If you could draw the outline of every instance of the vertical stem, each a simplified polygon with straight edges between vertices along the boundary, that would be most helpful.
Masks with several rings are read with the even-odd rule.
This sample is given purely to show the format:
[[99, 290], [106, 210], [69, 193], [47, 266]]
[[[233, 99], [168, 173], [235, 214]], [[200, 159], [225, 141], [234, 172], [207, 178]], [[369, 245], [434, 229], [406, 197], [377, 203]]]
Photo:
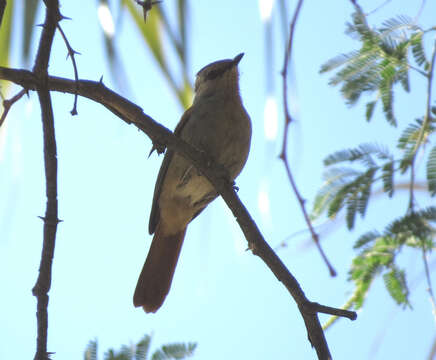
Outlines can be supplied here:
[[48, 65], [54, 36], [57, 24], [60, 19], [58, 0], [44, 0], [46, 7], [46, 15], [33, 72], [39, 80], [37, 89], [41, 110], [44, 144], [44, 159], [46, 183], [46, 193], [47, 199], [45, 216], [44, 217], [43, 244], [38, 278], [35, 285], [32, 290], [33, 295], [37, 298], [37, 346], [34, 360], [45, 360], [49, 358], [49, 354], [47, 350], [48, 320], [48, 306], [49, 298], [48, 294], [51, 285], [52, 267], [55, 245], [55, 241], [58, 219], [57, 186], [57, 163], [56, 146], [53, 111], [51, 99], [47, 84], [48, 78]]

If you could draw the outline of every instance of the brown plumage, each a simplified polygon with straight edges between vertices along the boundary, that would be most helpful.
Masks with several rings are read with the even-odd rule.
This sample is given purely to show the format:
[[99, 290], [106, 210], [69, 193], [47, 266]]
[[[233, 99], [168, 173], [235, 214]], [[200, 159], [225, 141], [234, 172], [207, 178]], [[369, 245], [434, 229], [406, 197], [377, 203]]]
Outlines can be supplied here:
[[[135, 307], [142, 306], [146, 312], [157, 312], [169, 291], [188, 224], [218, 195], [207, 179], [201, 175], [187, 159], [168, 149], [162, 163], [156, 183], [149, 223], [149, 232], [154, 235], [148, 255], [138, 280], [133, 300]], [[218, 61], [203, 68], [197, 75], [193, 105], [185, 112], [175, 130], [175, 135], [208, 154], [215, 162], [228, 169], [229, 181], [233, 181], [245, 165], [249, 150], [251, 137], [251, 124], [250, 119], [243, 106], [239, 93], [237, 65], [242, 57], [241, 53], [235, 59]]]

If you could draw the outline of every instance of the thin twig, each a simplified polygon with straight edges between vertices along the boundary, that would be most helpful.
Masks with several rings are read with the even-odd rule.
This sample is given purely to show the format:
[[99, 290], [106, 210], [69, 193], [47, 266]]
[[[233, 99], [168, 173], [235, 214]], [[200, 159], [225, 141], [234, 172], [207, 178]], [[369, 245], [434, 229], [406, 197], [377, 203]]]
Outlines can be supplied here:
[[428, 77], [428, 74], [424, 71], [409, 64], [407, 66], [408, 68], [417, 72], [426, 78]]
[[393, 0], [387, 0], [385, 1], [374, 9], [370, 11], [365, 15], [368, 16], [378, 11], [385, 6], [390, 2]]
[[413, 156], [411, 160], [410, 169], [410, 173], [409, 192], [409, 198], [408, 211], [409, 213], [413, 213], [414, 209], [414, 195], [415, 175], [415, 156]]
[[426, 108], [426, 112], [423, 123], [420, 130], [415, 147], [414, 152], [415, 157], [418, 150], [421, 145], [424, 138], [424, 135], [429, 124], [431, 117], [431, 113], [432, 91], [432, 82], [434, 74], [434, 69], [436, 58], [436, 39], [435, 39], [433, 47], [431, 60], [430, 62], [430, 66], [427, 77], [428, 77], [427, 82], [427, 91]]
[[[80, 54], [74, 50], [71, 46], [64, 32], [59, 23], [57, 25], [57, 29], [58, 29], [64, 41], [68, 51], [68, 55], [71, 59], [73, 67], [74, 73], [74, 77], [77, 83], [78, 79], [79, 81], [77, 66], [75, 58], [75, 54]], [[73, 108], [70, 112], [72, 116], [77, 115], [77, 102], [78, 96], [77, 91], [74, 96], [74, 101]]]
[[432, 307], [432, 311], [435, 322], [436, 322], [436, 304], [434, 295], [433, 290], [429, 268], [427, 257], [427, 249], [425, 244], [425, 240], [423, 241], [422, 242], [422, 254], [425, 272], [425, 276], [427, 284], [427, 290], [429, 294], [430, 300]]
[[0, 127], [1, 127], [9, 111], [13, 104], [19, 100], [23, 95], [27, 93], [27, 90], [23, 89], [10, 99], [7, 99], [3, 100], [3, 112], [1, 116], [0, 117]]
[[[213, 165], [213, 161], [190, 145], [174, 135], [167, 129], [145, 114], [141, 108], [107, 88], [100, 82], [78, 80], [78, 94], [93, 100], [103, 105], [116, 115], [129, 124], [133, 124], [148, 135], [154, 143], [165, 144], [168, 148], [176, 151], [192, 162], [195, 167], [208, 179], [222, 197], [234, 215], [246, 238], [253, 253], [261, 258], [278, 279], [287, 289], [298, 305], [305, 323], [310, 342], [317, 352], [318, 358], [323, 360], [331, 358], [325, 338], [316, 312], [325, 312], [325, 309], [309, 301], [305, 295], [298, 282], [271, 248], [266, 242], [253, 220], [231, 185], [226, 181], [222, 169]], [[10, 80], [28, 89], [33, 89], [37, 87], [38, 80], [32, 73], [25, 70], [19, 70], [0, 67], [0, 79]], [[71, 80], [57, 77], [48, 77], [48, 86], [50, 90], [71, 93], [76, 92], [76, 82]], [[355, 319], [356, 313], [352, 311], [346, 311], [342, 314], [350, 319]], [[327, 308], [330, 314], [332, 308]]]
[[[430, 122], [431, 116], [432, 90], [432, 82], [434, 74], [434, 70], [436, 58], [436, 38], [433, 47], [431, 60], [430, 63], [430, 68], [428, 73], [427, 88], [427, 93], [426, 112], [425, 116], [417, 141], [412, 161], [412, 166], [413, 164], [419, 149], [423, 142], [426, 130]], [[428, 287], [428, 291], [431, 303], [432, 303], [432, 311], [436, 322], [436, 303], [432, 286], [430, 272], [428, 268], [427, 254], [427, 250], [424, 241], [422, 243], [422, 253], [426, 279]]]
[[421, 15], [423, 11], [426, 1], [427, 0], [422, 0], [421, 3], [420, 7], [415, 17], [414, 18], [413, 22], [416, 23]]
[[322, 248], [319, 240], [319, 236], [316, 232], [313, 226], [305, 207], [305, 202], [298, 189], [289, 165], [287, 154], [287, 144], [288, 140], [289, 126], [293, 120], [289, 110], [288, 99], [288, 92], [287, 81], [288, 65], [290, 61], [293, 43], [293, 39], [295, 28], [299, 13], [303, 3], [303, 0], [299, 0], [296, 7], [290, 26], [290, 30], [289, 39], [285, 53], [284, 62], [282, 73], [283, 79], [283, 99], [284, 105], [285, 123], [282, 148], [279, 158], [283, 161], [289, 181], [298, 201], [306, 223], [310, 231], [312, 238], [318, 249], [324, 261], [327, 266], [331, 276], [336, 276], [336, 271], [330, 263]]
[[427, 360], [434, 360], [436, 356], [436, 337], [433, 341], [430, 352], [427, 358]]
[[48, 84], [48, 67], [56, 26], [61, 17], [59, 11], [59, 4], [57, 0], [44, 0], [46, 7], [46, 14], [32, 75], [38, 80], [35, 88], [37, 91], [41, 109], [44, 145], [44, 158], [46, 185], [46, 192], [47, 200], [45, 216], [42, 218], [44, 222], [43, 239], [42, 251], [38, 278], [32, 292], [37, 299], [37, 346], [34, 360], [45, 360], [49, 358], [50, 354], [47, 350], [48, 320], [48, 306], [49, 298], [48, 293], [51, 287], [52, 265], [54, 254], [56, 233], [58, 221], [57, 184], [57, 161], [53, 109]]

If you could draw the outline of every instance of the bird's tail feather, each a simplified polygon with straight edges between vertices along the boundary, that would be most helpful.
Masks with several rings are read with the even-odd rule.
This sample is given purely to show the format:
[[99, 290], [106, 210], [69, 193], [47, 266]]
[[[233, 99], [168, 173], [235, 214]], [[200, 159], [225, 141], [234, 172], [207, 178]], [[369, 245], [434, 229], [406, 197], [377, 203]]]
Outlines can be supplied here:
[[142, 306], [145, 312], [156, 312], [162, 305], [169, 291], [186, 231], [186, 228], [175, 234], [167, 235], [163, 230], [161, 224], [158, 224], [152, 242], [149, 252], [138, 280], [133, 299], [134, 305], [136, 307]]

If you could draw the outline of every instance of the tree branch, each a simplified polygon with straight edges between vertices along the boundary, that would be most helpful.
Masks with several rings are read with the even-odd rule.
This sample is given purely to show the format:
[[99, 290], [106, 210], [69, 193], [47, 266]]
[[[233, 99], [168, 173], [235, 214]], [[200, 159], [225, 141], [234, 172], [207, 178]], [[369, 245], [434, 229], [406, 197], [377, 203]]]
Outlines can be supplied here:
[[290, 61], [292, 49], [294, 32], [299, 13], [302, 6], [303, 0], [299, 0], [296, 7], [292, 21], [291, 21], [289, 38], [285, 52], [284, 63], [282, 72], [283, 82], [283, 98], [285, 119], [285, 123], [282, 146], [281, 152], [279, 156], [283, 162], [286, 170], [287, 175], [299, 204], [305, 220], [311, 234], [312, 238], [329, 270], [331, 276], [336, 276], [336, 271], [330, 263], [321, 246], [318, 235], [313, 226], [305, 207], [305, 202], [298, 189], [294, 178], [290, 168], [287, 156], [287, 142], [289, 130], [289, 126], [293, 120], [289, 110], [288, 99], [287, 77], [288, 69], [288, 65]]
[[54, 35], [58, 21], [60, 20], [59, 5], [57, 0], [44, 0], [46, 7], [46, 14], [33, 71], [33, 76], [38, 80], [35, 87], [40, 103], [43, 129], [44, 147], [44, 159], [46, 183], [46, 194], [47, 198], [46, 211], [44, 218], [43, 242], [41, 258], [39, 270], [39, 275], [35, 285], [32, 290], [33, 295], [37, 298], [37, 347], [34, 360], [45, 360], [49, 358], [50, 353], [47, 352], [48, 308], [48, 303], [49, 299], [48, 294], [51, 284], [52, 263], [54, 254], [56, 233], [58, 221], [57, 182], [57, 165], [56, 146], [53, 111], [50, 93], [47, 82], [48, 80], [48, 67]]
[[22, 90], [10, 99], [4, 99], [3, 102], [3, 108], [4, 110], [0, 117], [0, 128], [4, 122], [9, 111], [13, 104], [19, 100], [27, 91], [24, 89], [22, 89]]

